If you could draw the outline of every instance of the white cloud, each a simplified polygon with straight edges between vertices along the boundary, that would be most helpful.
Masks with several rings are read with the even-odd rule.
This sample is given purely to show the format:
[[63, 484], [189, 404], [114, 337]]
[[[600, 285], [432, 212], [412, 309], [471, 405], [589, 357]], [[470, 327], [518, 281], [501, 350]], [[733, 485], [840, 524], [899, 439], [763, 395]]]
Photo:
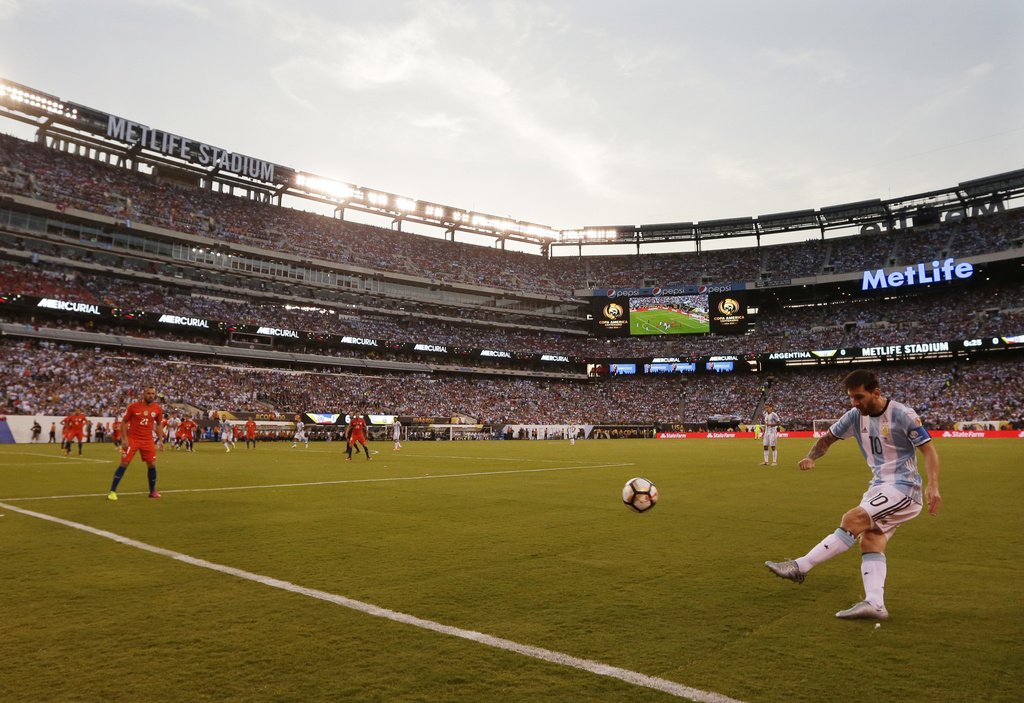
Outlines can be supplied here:
[[21, 12], [21, 8], [19, 0], [0, 0], [0, 21], [12, 19]]
[[[439, 2], [414, 4], [415, 14], [400, 23], [366, 22], [353, 25], [327, 22], [323, 18], [297, 19], [294, 14], [277, 25], [279, 38], [292, 46], [292, 55], [274, 68], [271, 74], [289, 97], [308, 108], [316, 105], [315, 97], [300, 96], [294, 87], [299, 84], [333, 86], [344, 92], [364, 94], [385, 91], [399, 104], [415, 95], [426, 101], [429, 119], [405, 120], [411, 127], [456, 135], [467, 132], [467, 125], [517, 139], [530, 156], [571, 175], [580, 186], [599, 193], [607, 190], [609, 149], [580, 129], [560, 127], [548, 118], [547, 107], [535, 97], [549, 87], [527, 82], [472, 55], [455, 36], [472, 36], [473, 32], [496, 31], [492, 24], [484, 28], [471, 12], [475, 6]], [[522, 41], [533, 25], [533, 20], [503, 4], [501, 16], [514, 18], [513, 42]], [[567, 106], [584, 97], [561, 85], [546, 92], [559, 96], [560, 112], [570, 112]], [[534, 19], [551, 25], [557, 23], [547, 12]], [[263, 5], [264, 11], [275, 16], [284, 12], [275, 6]], [[429, 108], [446, 104], [459, 109], [459, 113]], [[549, 84], [560, 78], [547, 78]]]
[[473, 120], [469, 118], [453, 116], [445, 113], [436, 113], [428, 114], [412, 113], [407, 116], [406, 120], [410, 125], [419, 130], [439, 133], [451, 137], [457, 136], [467, 132]]
[[151, 0], [151, 4], [167, 6], [180, 9], [205, 21], [210, 20], [213, 16], [211, 9], [207, 4], [190, 0]]
[[804, 49], [793, 51], [784, 51], [777, 49], [770, 49], [763, 52], [763, 56], [767, 66], [773, 70], [788, 73], [792, 79], [794, 69], [816, 77], [817, 82], [841, 85], [847, 81], [851, 68], [850, 61], [840, 54], [832, 50], [810, 49]]

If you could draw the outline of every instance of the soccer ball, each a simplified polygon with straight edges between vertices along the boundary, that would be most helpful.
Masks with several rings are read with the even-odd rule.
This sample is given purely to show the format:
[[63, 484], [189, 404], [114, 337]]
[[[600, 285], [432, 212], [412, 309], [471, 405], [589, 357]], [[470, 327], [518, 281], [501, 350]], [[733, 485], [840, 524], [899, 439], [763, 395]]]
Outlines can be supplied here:
[[633, 511], [640, 513], [646, 512], [653, 508], [658, 500], [658, 490], [648, 479], [638, 477], [629, 480], [621, 491], [624, 504]]

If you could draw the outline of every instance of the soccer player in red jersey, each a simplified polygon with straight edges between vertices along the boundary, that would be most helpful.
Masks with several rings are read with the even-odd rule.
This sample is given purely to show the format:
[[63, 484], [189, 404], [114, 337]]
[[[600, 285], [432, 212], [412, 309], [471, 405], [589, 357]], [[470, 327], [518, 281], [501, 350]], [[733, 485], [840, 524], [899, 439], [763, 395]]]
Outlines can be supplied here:
[[360, 413], [356, 413], [351, 419], [349, 424], [348, 431], [349, 436], [347, 450], [348, 456], [347, 460], [351, 460], [353, 446], [357, 443], [361, 444], [367, 460], [371, 460], [369, 452], [366, 446], [366, 439], [365, 435], [366, 421], [364, 416]]
[[61, 450], [64, 450], [67, 456], [68, 439], [71, 429], [71, 418], [74, 413], [73, 412], [60, 421], [61, 427]]
[[[155, 464], [157, 448], [153, 430], [159, 432], [163, 413], [161, 406], [155, 402], [156, 390], [152, 387], [146, 387], [143, 392], [141, 400], [129, 405], [120, 424], [124, 441], [121, 449], [122, 459], [114, 474], [112, 485], [108, 496], [108, 500], [117, 500], [117, 487], [137, 451], [148, 466], [149, 496], [153, 498], [162, 497], [156, 490], [157, 473]], [[160, 445], [162, 445], [162, 435], [158, 435]]]
[[245, 424], [245, 439], [247, 448], [249, 448], [251, 442], [251, 448], [255, 450], [256, 444], [256, 424], [255, 420], [250, 418]]
[[190, 418], [187, 418], [180, 423], [178, 431], [187, 451], [194, 452], [194, 431], [198, 428], [198, 424]]
[[78, 455], [82, 456], [82, 446], [87, 419], [79, 408], [74, 408], [71, 414], [62, 420], [62, 424], [64, 427], [64, 435], [65, 439], [63, 444], [66, 456], [70, 455], [72, 443], [78, 441]]

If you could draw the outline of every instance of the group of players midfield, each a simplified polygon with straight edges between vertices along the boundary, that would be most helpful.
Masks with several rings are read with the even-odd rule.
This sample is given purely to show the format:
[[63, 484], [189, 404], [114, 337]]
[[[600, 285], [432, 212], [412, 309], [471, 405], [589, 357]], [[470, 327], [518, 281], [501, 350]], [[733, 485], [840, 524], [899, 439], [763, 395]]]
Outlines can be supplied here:
[[[366, 442], [366, 416], [358, 411], [351, 416], [345, 430], [347, 461], [351, 461], [353, 450], [357, 455], [361, 451], [368, 460], [372, 460]], [[296, 448], [299, 442], [303, 442], [307, 450], [309, 445], [309, 436], [305, 429], [305, 424], [300, 417], [296, 416], [292, 447]], [[394, 450], [401, 449], [400, 439], [401, 435], [401, 424], [396, 417], [392, 426], [395, 445]]]

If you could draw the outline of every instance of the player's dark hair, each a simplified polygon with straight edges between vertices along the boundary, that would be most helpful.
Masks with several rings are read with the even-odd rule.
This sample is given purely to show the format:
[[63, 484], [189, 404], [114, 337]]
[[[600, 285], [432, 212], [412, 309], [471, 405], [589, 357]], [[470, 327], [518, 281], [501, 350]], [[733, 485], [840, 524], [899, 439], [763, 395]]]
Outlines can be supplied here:
[[859, 369], [852, 372], [845, 377], [843, 381], [843, 385], [844, 389], [849, 390], [862, 386], [866, 392], [872, 392], [879, 387], [878, 379], [873, 371], [866, 369]]

